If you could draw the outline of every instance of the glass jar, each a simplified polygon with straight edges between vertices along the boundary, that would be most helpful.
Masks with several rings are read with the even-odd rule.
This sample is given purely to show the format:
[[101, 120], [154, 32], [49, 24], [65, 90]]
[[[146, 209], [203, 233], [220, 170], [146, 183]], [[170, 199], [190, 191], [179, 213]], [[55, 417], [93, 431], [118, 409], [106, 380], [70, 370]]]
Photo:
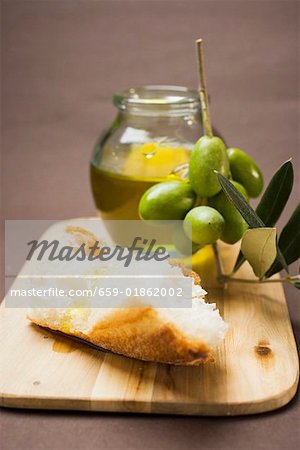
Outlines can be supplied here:
[[189, 161], [190, 153], [195, 143], [202, 134], [202, 126], [198, 91], [186, 87], [172, 86], [146, 86], [138, 88], [133, 88], [117, 93], [113, 96], [113, 103], [118, 109], [117, 116], [111, 125], [105, 130], [96, 143], [91, 163], [91, 182], [93, 194], [97, 209], [102, 218], [112, 220], [121, 220], [138, 219], [138, 204], [142, 195], [150, 186], [167, 178], [175, 168]]

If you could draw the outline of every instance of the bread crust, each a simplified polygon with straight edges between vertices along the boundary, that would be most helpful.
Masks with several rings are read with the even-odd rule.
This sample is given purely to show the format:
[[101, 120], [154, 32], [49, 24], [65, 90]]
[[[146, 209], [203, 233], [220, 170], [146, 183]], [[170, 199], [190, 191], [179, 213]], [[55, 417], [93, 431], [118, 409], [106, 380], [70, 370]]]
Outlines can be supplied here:
[[46, 321], [37, 320], [34, 316], [29, 315], [30, 320], [40, 326], [54, 329], [68, 335], [75, 336], [106, 350], [129, 357], [146, 361], [150, 361], [178, 365], [198, 365], [204, 362], [213, 360], [210, 348], [204, 342], [187, 338], [172, 324], [161, 320], [156, 310], [150, 307], [142, 308], [133, 308], [117, 309], [99, 322], [86, 334], [78, 330], [66, 331], [59, 325], [55, 327], [51, 325]]

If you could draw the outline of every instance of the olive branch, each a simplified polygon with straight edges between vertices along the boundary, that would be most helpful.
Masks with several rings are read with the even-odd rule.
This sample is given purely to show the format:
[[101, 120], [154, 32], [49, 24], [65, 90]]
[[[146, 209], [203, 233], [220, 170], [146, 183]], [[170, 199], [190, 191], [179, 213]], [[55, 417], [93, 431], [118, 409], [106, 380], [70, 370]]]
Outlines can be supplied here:
[[[300, 202], [296, 207], [293, 213], [277, 239], [277, 231], [274, 226], [281, 215], [291, 193], [293, 182], [293, 167], [290, 160], [284, 163], [273, 176], [255, 211], [252, 208], [234, 186], [222, 175], [218, 173], [217, 175], [223, 191], [228, 198], [240, 213], [249, 226], [242, 238], [240, 251], [231, 274], [225, 275], [222, 271], [218, 270], [220, 282], [249, 282], [253, 283], [262, 282], [285, 282], [291, 284], [300, 290], [300, 275], [290, 276], [288, 266], [299, 259], [300, 255]], [[247, 259], [258, 279], [256, 280], [246, 280], [233, 277], [238, 270]], [[286, 276], [282, 278], [269, 279], [275, 274], [282, 270], [286, 271]], [[220, 258], [218, 249], [215, 253], [216, 259]]]
[[[222, 189], [227, 198], [239, 212], [249, 227], [242, 237], [241, 248], [233, 269], [230, 274], [225, 274], [217, 243], [212, 244], [217, 268], [219, 282], [223, 284], [230, 282], [239, 283], [263, 283], [286, 282], [300, 289], [300, 275], [290, 276], [288, 266], [300, 258], [300, 202], [296, 207], [293, 213], [277, 239], [277, 231], [274, 226], [277, 222], [290, 196], [293, 187], [294, 175], [292, 161], [288, 160], [281, 166], [273, 176], [266, 189], [255, 211], [231, 182], [220, 173], [216, 173]], [[199, 88], [199, 95], [201, 103], [202, 116], [205, 134], [211, 137], [212, 132], [205, 73], [203, 43], [202, 39], [197, 39], [196, 48], [198, 66]], [[258, 279], [253, 280], [237, 278], [233, 276], [247, 259]], [[282, 270], [286, 271], [286, 276], [281, 278], [269, 278]]]

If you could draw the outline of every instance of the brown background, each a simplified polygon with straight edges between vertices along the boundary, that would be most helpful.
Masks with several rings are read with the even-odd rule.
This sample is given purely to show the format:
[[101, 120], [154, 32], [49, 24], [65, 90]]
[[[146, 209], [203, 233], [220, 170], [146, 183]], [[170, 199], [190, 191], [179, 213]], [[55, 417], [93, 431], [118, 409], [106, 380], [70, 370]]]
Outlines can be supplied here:
[[[268, 180], [280, 163], [292, 156], [296, 165], [299, 152], [299, 32], [299, 3], [295, 1], [209, 0], [205, 1], [139, 0], [81, 1], [73, 0], [2, 1], [3, 109], [3, 212], [6, 219], [59, 219], [94, 214], [88, 176], [88, 164], [94, 142], [99, 132], [115, 115], [110, 99], [113, 91], [122, 87], [154, 83], [196, 85], [196, 68], [194, 58], [194, 38], [204, 37], [213, 121], [231, 145], [238, 146], [250, 152], [260, 163]], [[224, 418], [170, 417], [2, 410], [2, 436], [5, 449], [91, 449], [96, 448], [119, 449], [294, 449], [299, 441], [299, 403], [295, 398], [288, 406], [277, 412], [252, 417]], [[291, 288], [286, 290], [295, 332], [300, 335], [298, 292]], [[287, 217], [296, 203], [299, 192], [295, 189], [283, 220]]]

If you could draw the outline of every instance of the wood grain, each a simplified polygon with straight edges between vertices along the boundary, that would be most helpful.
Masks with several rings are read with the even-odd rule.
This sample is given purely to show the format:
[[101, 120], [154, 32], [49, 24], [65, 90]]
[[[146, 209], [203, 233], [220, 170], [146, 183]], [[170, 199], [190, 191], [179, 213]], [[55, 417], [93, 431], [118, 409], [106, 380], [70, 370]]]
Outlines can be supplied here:
[[[296, 392], [299, 374], [298, 357], [283, 289], [279, 283], [261, 285], [233, 284], [223, 289], [215, 287], [213, 263], [208, 261], [198, 267], [209, 291], [209, 299], [217, 304], [224, 318], [231, 326], [225, 341], [217, 350], [215, 362], [198, 367], [182, 367], [143, 362], [104, 352], [30, 324], [26, 318], [26, 310], [1, 307], [1, 405], [8, 407], [154, 413], [210, 415], [236, 415], [257, 413], [276, 409], [288, 403]], [[227, 269], [231, 266], [235, 255], [231, 248], [225, 245], [222, 249], [222, 256]], [[250, 268], [245, 264], [238, 275], [252, 277]], [[207, 273], [202, 273], [205, 265]]]

